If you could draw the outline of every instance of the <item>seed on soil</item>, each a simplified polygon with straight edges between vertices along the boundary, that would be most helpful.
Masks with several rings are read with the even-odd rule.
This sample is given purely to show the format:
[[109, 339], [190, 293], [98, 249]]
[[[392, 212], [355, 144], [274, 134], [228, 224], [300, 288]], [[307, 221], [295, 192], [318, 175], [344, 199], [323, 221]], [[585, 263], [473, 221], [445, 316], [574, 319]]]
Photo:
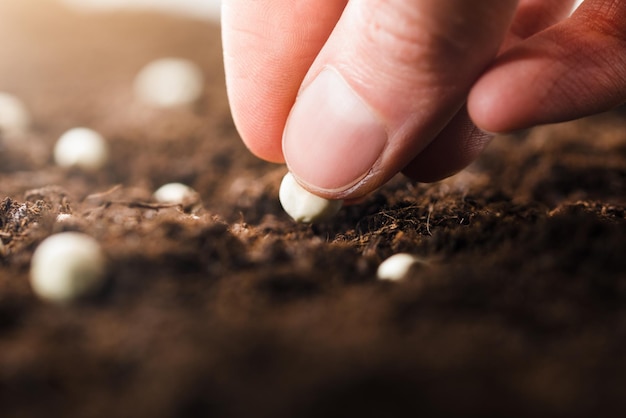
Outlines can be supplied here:
[[294, 177], [291, 173], [287, 173], [282, 180], [279, 191], [279, 199], [282, 206], [286, 213], [298, 222], [309, 223], [325, 221], [330, 219], [337, 214], [343, 204], [343, 200], [329, 200], [316, 195], [308, 191], [298, 184]]
[[56, 222], [65, 222], [71, 219], [72, 219], [72, 215], [68, 213], [59, 213], [56, 218]]
[[379, 280], [398, 281], [404, 279], [407, 275], [413, 266], [424, 262], [422, 259], [414, 255], [406, 253], [398, 253], [388, 258], [380, 264], [377, 270], [377, 276]]
[[158, 107], [173, 107], [191, 105], [201, 97], [204, 89], [204, 78], [203, 73], [199, 66], [191, 61], [179, 58], [161, 58], [147, 64], [137, 75], [134, 82], [134, 91], [137, 99], [146, 104]]
[[64, 167], [77, 167], [89, 171], [95, 171], [103, 167], [108, 162], [108, 146], [106, 141], [99, 133], [87, 128], [80, 127], [71, 129], [64, 133], [57, 142], [54, 149], [54, 158], [57, 165]]
[[154, 195], [155, 200], [161, 203], [168, 203], [181, 204], [195, 198], [198, 194], [190, 187], [181, 183], [169, 183], [162, 186], [154, 192], [153, 197]]
[[45, 300], [57, 303], [68, 303], [93, 294], [102, 287], [105, 277], [106, 264], [104, 255], [98, 242], [89, 236], [81, 233], [73, 232], [65, 232], [50, 236], [41, 243], [34, 252], [31, 262], [30, 276], [32, 288], [36, 295]]
[[24, 133], [28, 128], [30, 124], [31, 118], [29, 113], [25, 106], [20, 99], [8, 93], [0, 92], [0, 133], [10, 136]]

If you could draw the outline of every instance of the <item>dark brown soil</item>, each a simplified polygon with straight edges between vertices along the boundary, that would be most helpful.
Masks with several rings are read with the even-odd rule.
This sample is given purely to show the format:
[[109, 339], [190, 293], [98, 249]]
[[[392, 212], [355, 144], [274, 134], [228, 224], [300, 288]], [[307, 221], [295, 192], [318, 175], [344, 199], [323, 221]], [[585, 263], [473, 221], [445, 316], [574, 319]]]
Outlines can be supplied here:
[[[232, 416], [238, 417], [557, 416], [561, 417], [620, 416], [626, 402], [626, 123], [624, 111], [495, 139], [486, 154], [467, 171], [438, 184], [410, 184], [400, 177], [359, 205], [346, 208], [334, 222], [315, 226], [295, 225], [280, 209], [276, 192], [285, 168], [257, 161], [242, 146], [230, 118], [223, 82], [219, 30], [206, 23], [156, 15], [74, 15], [45, 1], [2, 1], [0, 8], [0, 89], [22, 97], [34, 114], [35, 128], [19, 140], [5, 138], [0, 144], [0, 412], [2, 417], [153, 417]], [[84, 231], [101, 242], [109, 258], [108, 287], [97, 297], [72, 306], [55, 306], [38, 300], [29, 286], [28, 271], [33, 248], [47, 235], [66, 230]], [[164, 56], [190, 57], [203, 67], [208, 81], [203, 101], [192, 110], [153, 110], [133, 101], [131, 87], [134, 75], [147, 61]], [[50, 151], [60, 132], [75, 126], [90, 126], [109, 138], [113, 157], [104, 171], [94, 174], [54, 167]], [[377, 282], [374, 273], [380, 261], [401, 250], [426, 258], [431, 265], [416, 270], [402, 283]], [[161, 183], [184, 181], [198, 191], [202, 201], [183, 207], [158, 207], [150, 196]], [[73, 213], [69, 221], [54, 222], [58, 213]]]

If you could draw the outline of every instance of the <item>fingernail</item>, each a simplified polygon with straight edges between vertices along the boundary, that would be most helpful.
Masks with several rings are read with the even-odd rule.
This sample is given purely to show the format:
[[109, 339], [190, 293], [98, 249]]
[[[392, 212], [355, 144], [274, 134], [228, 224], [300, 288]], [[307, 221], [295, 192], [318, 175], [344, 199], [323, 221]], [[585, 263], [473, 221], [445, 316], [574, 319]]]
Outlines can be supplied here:
[[383, 125], [364, 102], [348, 85], [344, 79], [333, 69], [324, 69], [298, 97], [288, 119], [283, 138], [283, 152], [289, 169], [302, 184], [315, 191], [337, 194], [357, 186], [367, 175], [380, 156], [387, 142], [387, 133]]

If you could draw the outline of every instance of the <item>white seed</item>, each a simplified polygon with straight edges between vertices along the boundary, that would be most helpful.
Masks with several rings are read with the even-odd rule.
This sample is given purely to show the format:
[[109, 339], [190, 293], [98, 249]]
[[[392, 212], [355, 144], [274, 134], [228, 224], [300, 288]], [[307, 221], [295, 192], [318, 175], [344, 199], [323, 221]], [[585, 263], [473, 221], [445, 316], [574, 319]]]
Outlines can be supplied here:
[[72, 215], [68, 213], [59, 213], [56, 218], [56, 222], [62, 223], [63, 222], [68, 221], [72, 219]]
[[156, 190], [153, 195], [156, 201], [163, 203], [171, 203], [178, 204], [195, 198], [198, 194], [190, 187], [181, 183], [168, 183]]
[[406, 253], [400, 253], [393, 255], [380, 264], [377, 271], [377, 276], [379, 280], [399, 281], [406, 277], [412, 267], [417, 264], [423, 263], [422, 259], [416, 256]]
[[101, 288], [104, 281], [106, 264], [104, 255], [98, 242], [85, 234], [74, 232], [65, 232], [50, 236], [39, 245], [32, 257], [30, 274], [33, 291], [41, 298], [53, 302], [64, 303], [71, 302], [94, 293]]
[[63, 134], [56, 143], [54, 150], [54, 159], [59, 166], [66, 167], [77, 167], [85, 170], [92, 171], [100, 169], [107, 163], [108, 157], [108, 146], [106, 140], [98, 133], [90, 129], [84, 128], [73, 128]]
[[31, 118], [27, 109], [21, 100], [11, 94], [0, 92], [0, 133], [7, 135], [16, 135], [24, 133], [29, 127]]
[[298, 222], [310, 223], [328, 220], [337, 214], [343, 204], [343, 200], [329, 200], [318, 196], [308, 191], [298, 184], [294, 177], [291, 173], [287, 173], [282, 180], [279, 191], [279, 199], [282, 206], [286, 213]]
[[162, 58], [149, 63], [137, 74], [134, 84], [135, 95], [141, 102], [158, 107], [171, 107], [191, 105], [201, 97], [204, 87], [204, 79], [202, 71], [197, 64], [185, 59], [175, 58]]

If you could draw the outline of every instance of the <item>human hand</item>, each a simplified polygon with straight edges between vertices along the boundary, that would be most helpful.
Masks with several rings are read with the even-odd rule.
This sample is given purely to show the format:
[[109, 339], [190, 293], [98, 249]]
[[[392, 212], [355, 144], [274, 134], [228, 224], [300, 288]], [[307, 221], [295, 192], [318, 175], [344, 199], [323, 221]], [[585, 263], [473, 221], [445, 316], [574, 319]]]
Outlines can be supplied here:
[[286, 163], [299, 182], [314, 193], [329, 198], [355, 198], [373, 191], [400, 171], [419, 181], [433, 181], [455, 173], [474, 159], [486, 145], [490, 136], [471, 123], [465, 105], [476, 124], [487, 131], [506, 131], [543, 123], [561, 121], [608, 109], [626, 100], [626, 3], [619, 0], [589, 0], [568, 20], [574, 0], [484, 0], [476, 3], [463, 0], [329, 0], [325, 2], [273, 0], [224, 0], [222, 15], [226, 78], [233, 116], [243, 140], [253, 153], [266, 160]]

